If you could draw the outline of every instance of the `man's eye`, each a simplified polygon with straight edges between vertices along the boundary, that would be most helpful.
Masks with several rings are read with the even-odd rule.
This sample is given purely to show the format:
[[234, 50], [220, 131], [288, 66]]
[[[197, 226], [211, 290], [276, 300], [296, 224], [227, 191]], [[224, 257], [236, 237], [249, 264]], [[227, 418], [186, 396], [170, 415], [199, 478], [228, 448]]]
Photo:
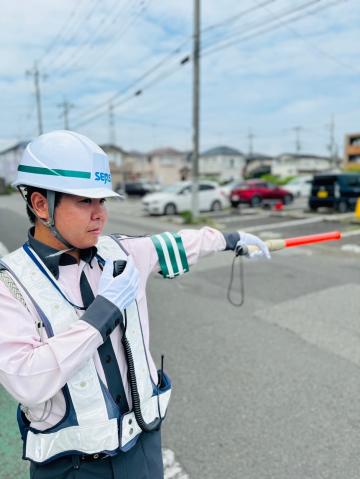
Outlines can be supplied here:
[[106, 198], [102, 198], [101, 200], [100, 198], [100, 204], [104, 204], [106, 202]]
[[90, 198], [86, 198], [82, 200], [81, 199], [80, 203], [85, 203], [90, 204], [91, 203], [91, 199]]

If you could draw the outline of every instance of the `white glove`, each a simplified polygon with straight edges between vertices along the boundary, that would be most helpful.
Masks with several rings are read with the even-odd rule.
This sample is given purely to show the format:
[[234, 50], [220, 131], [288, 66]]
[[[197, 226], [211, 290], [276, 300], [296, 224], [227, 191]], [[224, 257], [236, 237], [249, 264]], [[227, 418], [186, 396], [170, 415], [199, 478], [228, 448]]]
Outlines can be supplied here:
[[253, 259], [257, 257], [265, 257], [270, 260], [271, 256], [268, 247], [260, 238], [254, 235], [247, 233], [239, 231], [240, 239], [237, 243], [235, 247], [244, 246], [256, 246], [259, 250], [249, 253], [249, 258]]
[[126, 266], [123, 272], [117, 276], [113, 278], [113, 261], [109, 260], [106, 261], [99, 283], [98, 294], [102, 296], [114, 304], [118, 309], [122, 311], [132, 303], [135, 299], [137, 294], [139, 282], [139, 273], [131, 256], [128, 256]]

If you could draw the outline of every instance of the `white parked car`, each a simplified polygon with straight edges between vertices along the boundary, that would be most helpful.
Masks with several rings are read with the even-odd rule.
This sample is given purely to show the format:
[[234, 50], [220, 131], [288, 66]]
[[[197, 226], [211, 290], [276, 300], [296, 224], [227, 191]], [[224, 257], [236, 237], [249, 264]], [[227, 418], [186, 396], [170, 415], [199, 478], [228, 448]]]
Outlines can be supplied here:
[[300, 176], [290, 180], [285, 186], [284, 184], [284, 188], [290, 192], [296, 197], [302, 196], [306, 197], [310, 195], [312, 180], [313, 176]]
[[[144, 210], [151, 215], [170, 215], [185, 211], [191, 211], [191, 182], [187, 181], [182, 181], [164, 188], [159, 192], [148, 194], [144, 196], [142, 202]], [[221, 191], [217, 183], [210, 181], [199, 181], [199, 211], [218, 211], [229, 205], [225, 194]]]

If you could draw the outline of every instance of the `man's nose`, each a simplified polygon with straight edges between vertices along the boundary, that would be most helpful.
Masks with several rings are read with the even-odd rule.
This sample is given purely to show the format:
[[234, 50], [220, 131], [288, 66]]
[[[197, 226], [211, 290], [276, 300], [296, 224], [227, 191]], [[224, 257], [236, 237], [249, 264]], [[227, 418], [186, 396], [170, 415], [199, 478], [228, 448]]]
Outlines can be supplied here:
[[105, 213], [105, 209], [103, 205], [103, 204], [98, 201], [99, 202], [94, 202], [92, 212], [92, 217], [95, 218], [99, 218], [103, 217]]

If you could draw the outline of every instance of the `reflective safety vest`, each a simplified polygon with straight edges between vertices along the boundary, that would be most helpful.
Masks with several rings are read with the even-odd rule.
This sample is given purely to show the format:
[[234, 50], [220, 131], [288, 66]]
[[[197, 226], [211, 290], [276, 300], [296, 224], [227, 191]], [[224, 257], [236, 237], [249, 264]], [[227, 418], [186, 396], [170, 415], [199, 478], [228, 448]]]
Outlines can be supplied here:
[[[93, 359], [89, 359], [71, 378], [62, 389], [66, 404], [66, 413], [59, 423], [43, 431], [33, 428], [22, 411], [25, 405], [18, 411], [18, 421], [24, 444], [24, 458], [39, 463], [43, 463], [63, 455], [72, 454], [91, 454], [103, 452], [114, 456], [119, 450], [126, 451], [134, 445], [137, 437], [142, 431], [137, 422], [133, 411], [121, 414], [109, 391], [98, 376]], [[0, 263], [22, 287], [34, 305], [43, 323], [49, 338], [68, 329], [72, 324], [80, 319], [75, 310], [60, 294], [49, 279], [56, 284], [56, 280], [34, 251], [30, 249], [30, 256], [26, 251], [27, 244], [23, 247], [3, 257]], [[126, 336], [131, 347], [140, 402], [141, 415], [148, 424], [160, 417], [165, 417], [171, 391], [171, 381], [165, 373], [160, 387], [151, 379], [136, 300], [126, 309], [127, 315]], [[127, 255], [114, 236], [101, 237], [97, 246], [100, 257], [115, 260], [126, 259]]]

